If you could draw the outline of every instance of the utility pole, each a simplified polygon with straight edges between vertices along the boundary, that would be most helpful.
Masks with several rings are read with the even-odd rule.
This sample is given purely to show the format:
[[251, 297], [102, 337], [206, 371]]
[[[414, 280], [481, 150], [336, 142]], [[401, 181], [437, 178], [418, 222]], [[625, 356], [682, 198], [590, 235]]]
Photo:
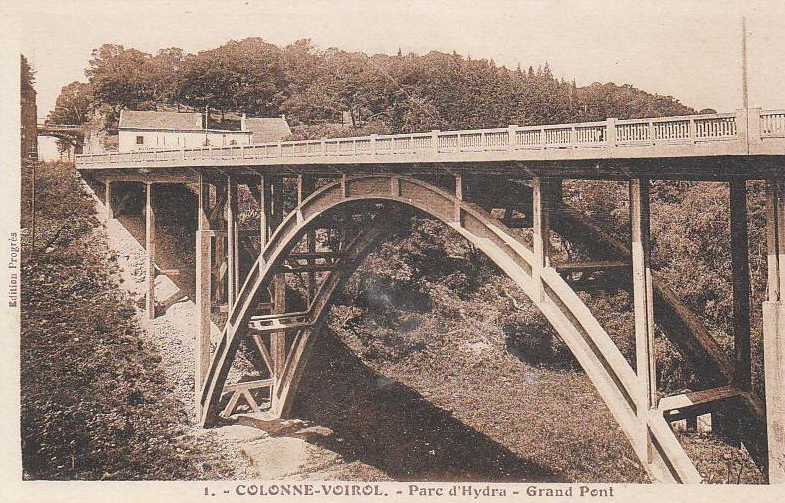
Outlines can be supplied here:
[[744, 110], [749, 110], [748, 93], [748, 86], [747, 63], [746, 24], [746, 18], [742, 16], [742, 42], [741, 40], [742, 48], [742, 90], [743, 106]]

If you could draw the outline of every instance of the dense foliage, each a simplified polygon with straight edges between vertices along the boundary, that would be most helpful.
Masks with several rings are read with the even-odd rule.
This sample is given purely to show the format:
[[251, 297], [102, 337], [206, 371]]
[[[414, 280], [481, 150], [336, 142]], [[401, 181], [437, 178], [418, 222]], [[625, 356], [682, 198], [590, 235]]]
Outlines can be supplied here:
[[[190, 415], [171, 392], [162, 370], [158, 348], [145, 339], [139, 327], [134, 304], [117, 283], [115, 257], [109, 253], [96, 219], [93, 200], [83, 189], [71, 163], [48, 163], [39, 167], [36, 186], [36, 251], [32, 253], [29, 227], [23, 230], [21, 349], [21, 448], [25, 479], [175, 479], [228, 477], [227, 469], [217, 454], [198, 442], [182, 438]], [[30, 221], [30, 205], [23, 202], [23, 220]], [[22, 180], [29, 187], [29, 172]]]
[[[535, 68], [513, 70], [497, 66], [493, 60], [475, 59], [434, 51], [424, 55], [369, 55], [332, 48], [324, 50], [316, 48], [309, 40], [299, 40], [282, 48], [258, 38], [247, 38], [239, 41], [232, 40], [217, 48], [190, 54], [176, 48], [163, 49], [154, 55], [116, 45], [106, 44], [95, 50], [85, 72], [90, 90], [79, 88], [78, 99], [92, 95], [92, 106], [115, 120], [122, 108], [141, 110], [171, 107], [219, 111], [222, 117], [229, 111], [258, 116], [286, 114], [293, 125], [336, 123], [345, 113], [353, 127], [370, 124], [391, 132], [532, 124], [680, 114], [694, 112], [669, 96], [652, 95], [628, 85], [598, 84], [578, 88], [575, 83], [556, 78], [547, 63]], [[60, 109], [73, 99], [76, 82], [63, 88]]]

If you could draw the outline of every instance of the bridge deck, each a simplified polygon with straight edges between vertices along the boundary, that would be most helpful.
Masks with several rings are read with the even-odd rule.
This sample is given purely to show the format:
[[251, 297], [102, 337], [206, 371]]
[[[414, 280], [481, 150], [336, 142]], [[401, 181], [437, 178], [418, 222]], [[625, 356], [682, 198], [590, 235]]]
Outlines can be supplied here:
[[670, 162], [647, 168], [664, 175], [721, 177], [741, 174], [753, 178], [782, 173], [785, 154], [785, 110], [764, 111], [753, 109], [733, 113], [625, 120], [610, 119], [600, 122], [453, 131], [435, 131], [420, 133], [266, 143], [258, 144], [77, 155], [77, 168], [84, 171], [170, 168], [180, 172], [185, 168], [272, 168], [277, 172], [283, 167], [315, 172], [327, 166], [339, 169], [366, 166], [388, 166], [394, 168], [412, 165], [493, 166], [532, 169], [539, 167], [580, 170], [576, 174], [583, 176], [598, 176], [597, 169], [610, 169], [609, 174], [622, 174], [636, 167], [611, 168], [623, 165], [619, 161], [654, 161], [668, 159]]

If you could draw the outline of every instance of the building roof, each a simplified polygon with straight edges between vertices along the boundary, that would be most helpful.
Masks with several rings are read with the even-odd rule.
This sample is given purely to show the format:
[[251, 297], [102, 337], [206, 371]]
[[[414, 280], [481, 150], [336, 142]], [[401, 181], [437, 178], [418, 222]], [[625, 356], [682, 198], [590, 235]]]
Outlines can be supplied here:
[[282, 117], [277, 117], [273, 118], [245, 118], [245, 130], [252, 132], [251, 143], [262, 143], [279, 141], [287, 137], [292, 133], [286, 119]]
[[180, 113], [176, 112], [142, 111], [122, 110], [118, 128], [156, 130], [203, 130], [202, 118], [202, 114], [197, 112]]

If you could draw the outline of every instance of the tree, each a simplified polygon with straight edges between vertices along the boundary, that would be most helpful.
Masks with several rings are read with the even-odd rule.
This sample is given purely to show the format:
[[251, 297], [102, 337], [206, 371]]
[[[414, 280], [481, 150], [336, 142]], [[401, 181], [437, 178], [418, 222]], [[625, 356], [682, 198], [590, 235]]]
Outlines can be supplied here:
[[231, 41], [218, 48], [187, 56], [184, 60], [180, 80], [180, 89], [178, 94], [186, 104], [199, 108], [206, 107], [219, 110], [223, 118], [225, 111], [232, 110], [257, 115], [273, 115], [278, 113], [279, 107], [284, 98], [285, 87], [283, 54], [279, 48], [258, 38], [249, 38], [239, 41]]
[[29, 63], [27, 59], [24, 55], [20, 55], [20, 60], [21, 68], [20, 72], [21, 82], [21, 86], [22, 92], [29, 92], [34, 90], [33, 86], [35, 82], [35, 73]]
[[85, 72], [92, 87], [97, 100], [112, 107], [114, 118], [119, 117], [119, 111], [125, 108], [136, 110], [147, 110], [155, 108], [156, 98], [155, 90], [157, 83], [156, 74], [152, 71], [154, 66], [149, 64], [153, 56], [134, 49], [125, 49], [122, 45], [104, 44], [100, 48], [93, 50], [89, 65]]
[[75, 81], [68, 84], [62, 88], [57, 98], [54, 110], [49, 113], [48, 119], [54, 123], [79, 125], [83, 124], [89, 120], [95, 104], [95, 98], [91, 84]]

